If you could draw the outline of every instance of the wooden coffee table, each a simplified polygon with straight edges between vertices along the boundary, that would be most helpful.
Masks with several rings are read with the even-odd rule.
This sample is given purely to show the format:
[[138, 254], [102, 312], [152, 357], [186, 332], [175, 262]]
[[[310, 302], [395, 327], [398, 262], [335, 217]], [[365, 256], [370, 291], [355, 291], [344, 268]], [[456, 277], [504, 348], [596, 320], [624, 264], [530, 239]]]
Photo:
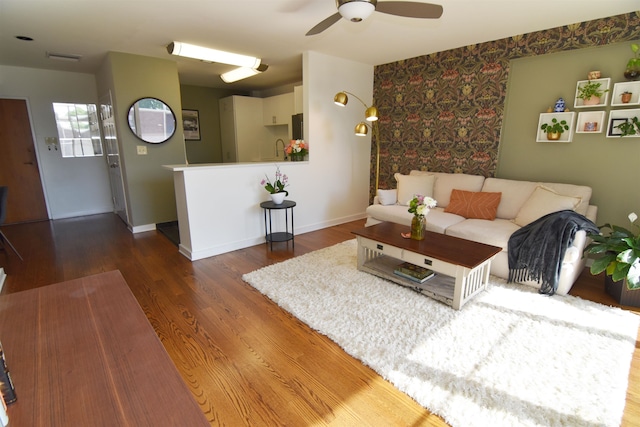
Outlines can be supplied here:
[[[402, 238], [401, 233], [409, 233], [409, 227], [389, 222], [383, 223], [353, 231], [357, 237], [358, 251], [357, 269], [361, 270], [413, 289], [420, 293], [442, 302], [458, 310], [469, 300], [485, 289], [488, 282], [491, 261], [501, 248], [451, 236], [427, 231], [425, 239], [420, 241]], [[404, 261], [433, 270], [437, 274], [423, 283], [418, 283], [394, 274], [394, 269]]]

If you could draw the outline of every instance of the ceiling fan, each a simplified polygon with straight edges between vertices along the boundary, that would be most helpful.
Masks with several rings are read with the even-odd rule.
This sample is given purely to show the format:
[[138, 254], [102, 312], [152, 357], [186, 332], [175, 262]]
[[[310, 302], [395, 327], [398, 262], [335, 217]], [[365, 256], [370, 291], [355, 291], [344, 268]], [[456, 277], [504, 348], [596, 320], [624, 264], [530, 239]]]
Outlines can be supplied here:
[[430, 19], [437, 19], [442, 15], [443, 9], [441, 5], [406, 1], [386, 1], [378, 3], [378, 0], [336, 0], [336, 4], [338, 12], [330, 16], [319, 23], [306, 33], [306, 36], [319, 34], [337, 22], [343, 17], [353, 22], [361, 22], [375, 11], [398, 16], [415, 18]]

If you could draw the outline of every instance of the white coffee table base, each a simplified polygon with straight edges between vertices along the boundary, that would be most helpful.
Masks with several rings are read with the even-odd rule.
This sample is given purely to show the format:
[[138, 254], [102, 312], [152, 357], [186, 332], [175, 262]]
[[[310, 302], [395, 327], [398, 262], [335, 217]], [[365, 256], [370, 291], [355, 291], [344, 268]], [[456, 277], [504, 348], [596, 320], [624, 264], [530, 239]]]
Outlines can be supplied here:
[[[472, 268], [467, 268], [454, 263], [446, 262], [393, 246], [362, 237], [357, 235], [358, 251], [357, 269], [381, 277], [414, 290], [446, 304], [457, 310], [461, 309], [463, 305], [477, 294], [487, 288], [492, 257]], [[394, 274], [395, 267], [403, 262], [409, 262], [416, 265], [429, 268], [436, 272], [436, 276], [422, 283], [417, 283]]]

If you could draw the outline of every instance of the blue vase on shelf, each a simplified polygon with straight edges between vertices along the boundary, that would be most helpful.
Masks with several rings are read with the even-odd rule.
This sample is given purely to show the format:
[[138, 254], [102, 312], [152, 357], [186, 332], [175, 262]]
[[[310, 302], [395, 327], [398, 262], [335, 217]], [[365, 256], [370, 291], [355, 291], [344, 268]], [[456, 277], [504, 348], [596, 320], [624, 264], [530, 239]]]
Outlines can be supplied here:
[[564, 112], [565, 108], [565, 102], [563, 98], [559, 98], [556, 102], [553, 111], [556, 112]]

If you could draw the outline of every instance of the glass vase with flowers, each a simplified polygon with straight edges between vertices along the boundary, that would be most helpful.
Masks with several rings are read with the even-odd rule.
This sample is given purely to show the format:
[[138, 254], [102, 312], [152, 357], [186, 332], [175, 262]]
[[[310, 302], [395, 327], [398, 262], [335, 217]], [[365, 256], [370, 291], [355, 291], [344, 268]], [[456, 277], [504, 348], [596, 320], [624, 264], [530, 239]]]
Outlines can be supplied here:
[[436, 200], [430, 197], [426, 197], [421, 195], [415, 195], [409, 203], [408, 213], [409, 212], [414, 214], [411, 225], [411, 239], [418, 240], [424, 240], [426, 233], [426, 216], [429, 212], [430, 209], [436, 207], [437, 203]]

